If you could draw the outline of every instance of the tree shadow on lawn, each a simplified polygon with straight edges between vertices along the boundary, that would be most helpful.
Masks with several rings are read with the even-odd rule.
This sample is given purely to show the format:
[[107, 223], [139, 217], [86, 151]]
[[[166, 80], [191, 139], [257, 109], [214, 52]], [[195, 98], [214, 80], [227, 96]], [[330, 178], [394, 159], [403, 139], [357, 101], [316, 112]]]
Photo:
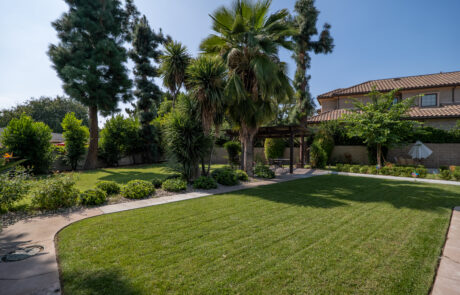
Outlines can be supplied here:
[[63, 294], [107, 294], [133, 295], [142, 294], [142, 292], [132, 285], [129, 280], [124, 278], [120, 273], [113, 270], [107, 270], [94, 271], [81, 271], [83, 272], [69, 270], [60, 274], [63, 288]]
[[438, 185], [416, 182], [387, 180], [367, 178], [331, 175], [327, 175], [260, 187], [250, 190], [244, 191], [244, 195], [261, 198], [275, 202], [284, 203], [293, 205], [322, 208], [331, 208], [350, 205], [350, 202], [364, 202], [371, 203], [382, 202], [391, 204], [396, 208], [406, 208], [430, 211], [434, 211], [444, 209], [451, 209], [456, 206], [460, 206], [460, 187], [444, 185]]

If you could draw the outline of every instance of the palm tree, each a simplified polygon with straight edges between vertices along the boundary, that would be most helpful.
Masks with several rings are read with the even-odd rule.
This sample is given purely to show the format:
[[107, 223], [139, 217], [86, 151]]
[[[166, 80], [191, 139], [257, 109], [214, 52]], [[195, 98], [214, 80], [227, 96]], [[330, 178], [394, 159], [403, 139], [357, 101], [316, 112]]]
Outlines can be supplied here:
[[286, 20], [289, 15], [288, 11], [284, 9], [269, 15], [270, 0], [262, 0], [255, 2], [248, 0], [236, 0], [230, 8], [222, 7], [216, 10], [211, 16], [215, 33], [201, 42], [201, 50], [208, 54], [222, 56], [229, 69], [226, 89], [231, 100], [229, 104], [229, 116], [240, 127], [240, 138], [244, 146], [243, 155], [244, 169], [249, 175], [253, 175], [253, 141], [259, 127], [274, 115], [278, 103], [283, 100], [287, 100], [292, 97], [293, 91], [286, 73], [285, 64], [279, 61], [278, 52], [280, 46], [291, 49], [291, 43], [286, 40], [292, 33], [291, 28]]
[[[201, 56], [191, 62], [186, 72], [187, 76], [186, 85], [192, 96], [198, 102], [199, 114], [202, 124], [205, 136], [210, 136], [213, 124], [216, 128], [214, 139], [218, 132], [220, 126], [223, 120], [226, 103], [226, 98], [224, 94], [226, 80], [227, 68], [222, 59], [218, 57]], [[213, 149], [211, 149], [211, 154], [209, 160], [207, 171], [205, 168], [204, 159], [202, 159], [202, 172], [205, 176], [209, 173], [211, 160]]]
[[186, 68], [187, 68], [190, 62], [191, 58], [185, 46], [178, 42], [169, 42], [164, 46], [165, 54], [161, 56], [161, 64], [160, 71], [163, 81], [164, 86], [168, 88], [172, 96], [173, 100], [173, 107], [174, 107], [177, 96], [179, 92], [185, 81]]

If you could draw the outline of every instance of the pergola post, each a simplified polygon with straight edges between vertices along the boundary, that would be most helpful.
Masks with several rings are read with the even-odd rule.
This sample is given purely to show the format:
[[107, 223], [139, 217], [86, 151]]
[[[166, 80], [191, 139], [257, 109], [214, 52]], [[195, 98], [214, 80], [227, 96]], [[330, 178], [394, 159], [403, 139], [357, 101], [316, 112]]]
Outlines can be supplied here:
[[292, 127], [289, 127], [290, 137], [289, 136], [290, 152], [290, 174], [293, 174], [294, 160], [294, 135], [292, 129]]

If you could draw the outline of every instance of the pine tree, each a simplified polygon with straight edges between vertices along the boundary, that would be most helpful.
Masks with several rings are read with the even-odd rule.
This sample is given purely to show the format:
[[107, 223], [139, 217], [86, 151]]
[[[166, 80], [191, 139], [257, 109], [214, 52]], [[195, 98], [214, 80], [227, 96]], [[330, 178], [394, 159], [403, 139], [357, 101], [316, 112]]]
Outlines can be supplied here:
[[311, 114], [315, 106], [309, 90], [309, 85], [310, 75], [307, 75], [307, 71], [310, 67], [311, 58], [309, 54], [312, 50], [316, 54], [325, 53], [323, 54], [331, 53], [334, 47], [333, 43], [333, 39], [330, 34], [330, 30], [331, 26], [326, 22], [321, 33], [318, 40], [313, 40], [314, 36], [318, 35], [317, 23], [319, 12], [315, 6], [314, 0], [298, 0], [295, 5], [295, 10], [296, 14], [291, 21], [296, 32], [293, 36], [294, 45], [295, 47], [293, 57], [297, 64], [294, 82], [297, 104], [291, 117], [295, 121], [306, 121], [306, 116]]
[[128, 71], [125, 65], [127, 58], [127, 52], [123, 45], [127, 37], [129, 14], [122, 8], [120, 0], [64, 0], [70, 9], [52, 24], [58, 33], [60, 41], [57, 45], [51, 44], [48, 53], [59, 76], [63, 83], [64, 92], [89, 107], [90, 135], [89, 149], [84, 168], [91, 169], [96, 167], [98, 147], [98, 111], [105, 115], [112, 113], [117, 110], [119, 101], [127, 102], [132, 99], [131, 89], [132, 83], [128, 76]]
[[141, 129], [141, 138], [143, 142], [143, 158], [144, 162], [150, 162], [154, 160], [158, 153], [157, 135], [155, 128], [151, 123], [155, 116], [154, 112], [161, 100], [162, 94], [161, 90], [155, 83], [153, 79], [159, 76], [158, 69], [152, 63], [152, 61], [157, 63], [161, 54], [158, 46], [166, 41], [166, 39], [161, 32], [157, 34], [151, 29], [145, 16], [137, 20], [133, 30], [132, 43], [133, 48], [129, 51], [129, 56], [135, 64], [134, 72], [136, 89], [133, 94], [138, 98], [136, 109], [140, 117]]

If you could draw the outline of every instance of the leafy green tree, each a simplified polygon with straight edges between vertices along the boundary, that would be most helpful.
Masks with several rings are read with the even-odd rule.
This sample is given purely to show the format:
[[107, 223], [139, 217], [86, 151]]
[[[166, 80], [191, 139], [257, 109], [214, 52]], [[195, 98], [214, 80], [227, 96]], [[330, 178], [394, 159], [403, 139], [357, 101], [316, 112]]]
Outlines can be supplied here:
[[25, 166], [31, 166], [33, 172], [39, 174], [48, 172], [53, 160], [51, 140], [51, 130], [47, 125], [42, 122], [36, 122], [29, 116], [23, 114], [19, 119], [12, 119], [3, 132], [1, 138], [2, 145], [11, 153], [19, 159], [27, 159], [24, 163]]
[[171, 41], [164, 45], [164, 49], [165, 53], [161, 57], [161, 65], [160, 70], [163, 81], [164, 86], [169, 90], [171, 94], [174, 107], [178, 95], [185, 81], [186, 70], [191, 61], [191, 57], [187, 51], [187, 48], [180, 43]]
[[45, 97], [41, 97], [37, 99], [32, 98], [28, 101], [24, 103], [8, 109], [4, 109], [0, 111], [0, 127], [5, 127], [14, 118], [19, 118], [23, 113], [32, 117], [34, 121], [42, 122], [49, 126], [55, 133], [63, 133], [61, 123], [66, 114], [70, 112], [74, 112], [77, 118], [82, 120], [84, 126], [88, 126], [88, 114], [87, 109], [84, 105], [73, 99], [65, 97], [58, 96], [55, 98]]
[[139, 111], [140, 122], [142, 127], [140, 131], [140, 139], [143, 145], [142, 149], [143, 161], [149, 163], [159, 156], [158, 145], [156, 131], [155, 127], [151, 123], [155, 116], [155, 110], [161, 99], [162, 93], [159, 87], [155, 84], [154, 79], [159, 76], [157, 68], [152, 65], [152, 61], [158, 63], [161, 52], [157, 47], [166, 40], [162, 34], [157, 34], [151, 29], [145, 16], [143, 16], [135, 25], [133, 34], [132, 43], [133, 47], [129, 54], [130, 58], [134, 61], [135, 65], [134, 72], [136, 89], [133, 94], [138, 98], [136, 109]]
[[125, 65], [127, 58], [127, 52], [123, 45], [127, 38], [129, 14], [122, 8], [120, 0], [64, 0], [70, 9], [52, 24], [58, 33], [59, 43], [50, 45], [48, 53], [58, 75], [63, 82], [64, 91], [71, 97], [89, 107], [90, 137], [88, 154], [84, 165], [84, 169], [94, 169], [97, 163], [98, 141], [98, 110], [105, 116], [117, 110], [119, 101], [127, 102], [132, 99], [131, 91], [132, 83], [128, 76], [128, 71]]
[[352, 109], [352, 113], [344, 115], [343, 120], [346, 124], [347, 130], [349, 137], [359, 137], [363, 139], [364, 143], [376, 146], [377, 165], [381, 167], [382, 150], [382, 146], [390, 146], [402, 142], [407, 134], [412, 132], [415, 122], [403, 118], [405, 114], [413, 104], [413, 98], [409, 99], [405, 99], [398, 103], [394, 103], [394, 97], [398, 90], [396, 89], [387, 93], [381, 93], [374, 90], [367, 95], [371, 100], [368, 104], [357, 99], [352, 99], [355, 109]]
[[324, 54], [331, 53], [333, 49], [333, 39], [330, 34], [330, 26], [327, 22], [323, 27], [318, 40], [313, 40], [314, 36], [318, 35], [317, 23], [319, 12], [316, 8], [314, 0], [298, 0], [295, 5], [295, 9], [296, 15], [289, 20], [294, 28], [292, 37], [294, 44], [294, 52], [293, 57], [296, 62], [296, 71], [294, 81], [294, 85], [296, 92], [295, 96], [297, 103], [291, 116], [292, 120], [297, 121], [301, 118], [304, 125], [306, 121], [306, 116], [311, 114], [315, 106], [309, 90], [309, 85], [310, 75], [307, 75], [311, 60], [309, 53], [313, 51], [315, 54], [324, 53]]
[[76, 170], [79, 160], [85, 155], [86, 149], [85, 147], [88, 141], [89, 135], [89, 131], [87, 127], [82, 125], [82, 120], [78, 120], [73, 112], [66, 115], [62, 122], [62, 127], [64, 131], [63, 136], [65, 140], [65, 157], [66, 161], [71, 165], [72, 170]]
[[139, 123], [136, 119], [130, 118], [125, 118], [121, 115], [116, 115], [106, 121], [105, 125], [101, 132], [100, 147], [102, 157], [108, 165], [117, 166], [120, 159], [124, 156], [133, 155], [139, 152], [141, 148], [139, 144], [140, 141], [139, 136]]
[[280, 138], [266, 138], [264, 144], [264, 148], [265, 156], [267, 160], [270, 159], [282, 158], [283, 157], [286, 144], [284, 140]]
[[[187, 76], [186, 84], [192, 96], [198, 103], [198, 111], [205, 136], [211, 136], [212, 127], [215, 126], [214, 140], [223, 121], [226, 104], [226, 97], [224, 93], [226, 82], [225, 80], [227, 68], [222, 59], [218, 57], [201, 56], [192, 61], [186, 72]], [[208, 156], [209, 160], [207, 170], [205, 167], [205, 160], [202, 158], [202, 174], [205, 175], [209, 174], [213, 148]]]
[[244, 145], [243, 157], [244, 169], [249, 175], [253, 175], [253, 141], [260, 125], [267, 122], [275, 116], [278, 104], [287, 101], [292, 97], [293, 91], [286, 73], [286, 65], [279, 60], [278, 52], [280, 47], [291, 48], [290, 44], [287, 39], [292, 33], [291, 29], [286, 20], [289, 13], [284, 9], [269, 15], [271, 1], [267, 0], [254, 2], [247, 0], [236, 0], [230, 8], [224, 6], [217, 9], [211, 16], [215, 33], [201, 42], [201, 50], [208, 54], [222, 56], [228, 67], [227, 90], [230, 98], [228, 113], [232, 120], [240, 129], [240, 138]]

